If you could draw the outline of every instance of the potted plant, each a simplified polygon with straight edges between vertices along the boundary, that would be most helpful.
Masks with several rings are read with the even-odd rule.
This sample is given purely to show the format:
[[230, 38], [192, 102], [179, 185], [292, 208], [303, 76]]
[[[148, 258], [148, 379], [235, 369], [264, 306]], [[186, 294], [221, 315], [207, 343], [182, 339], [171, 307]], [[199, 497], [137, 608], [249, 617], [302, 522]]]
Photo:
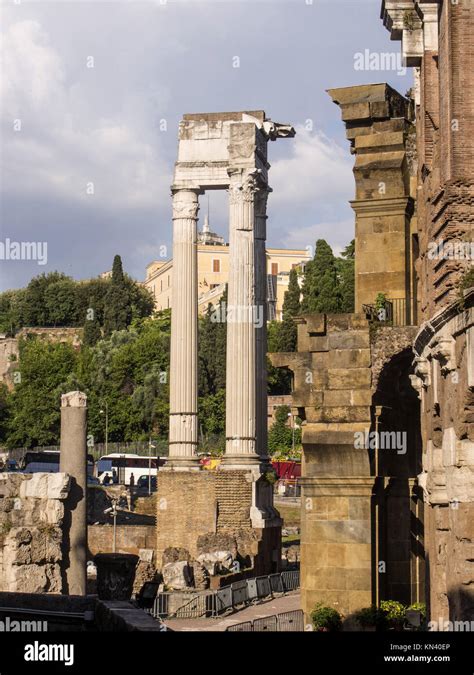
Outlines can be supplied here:
[[389, 629], [396, 630], [402, 630], [405, 619], [406, 609], [407, 609], [401, 602], [390, 600], [385, 600], [380, 603], [380, 609], [385, 613]]
[[386, 613], [382, 610], [374, 606], [364, 608], [355, 613], [354, 617], [363, 630], [371, 631], [380, 630], [386, 630], [388, 625]]
[[342, 618], [338, 611], [332, 607], [326, 606], [319, 602], [315, 607], [310, 616], [311, 616], [312, 623], [315, 631], [320, 632], [332, 632], [341, 630], [342, 624]]
[[426, 603], [413, 603], [406, 609], [405, 616], [407, 622], [411, 630], [424, 630], [425, 626], [426, 618]]

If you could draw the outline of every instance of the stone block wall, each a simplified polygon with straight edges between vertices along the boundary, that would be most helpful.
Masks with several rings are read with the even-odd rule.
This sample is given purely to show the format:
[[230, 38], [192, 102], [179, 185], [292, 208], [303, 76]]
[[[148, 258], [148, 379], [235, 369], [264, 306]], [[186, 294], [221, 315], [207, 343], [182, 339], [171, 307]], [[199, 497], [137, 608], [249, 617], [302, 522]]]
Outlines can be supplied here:
[[[422, 513], [415, 476], [420, 467], [421, 445], [419, 439], [419, 404], [411, 382], [413, 354], [411, 343], [417, 330], [410, 327], [384, 328], [374, 332], [363, 314], [324, 315], [306, 315], [298, 319], [298, 353], [270, 355], [274, 366], [290, 368], [294, 376], [293, 407], [302, 420], [303, 464], [301, 544], [301, 573], [302, 605], [307, 617], [318, 601], [336, 607], [344, 616], [348, 627], [353, 625], [352, 613], [383, 599], [394, 599], [408, 603], [423, 600]], [[407, 436], [406, 452], [399, 455], [394, 447], [375, 453], [374, 447], [356, 442], [357, 437], [376, 430], [405, 431]]]
[[351, 151], [355, 156], [354, 174], [356, 187], [355, 199], [351, 203], [355, 213], [355, 312], [362, 312], [364, 304], [374, 305], [378, 293], [384, 293], [388, 299], [396, 301], [395, 316], [398, 325], [414, 324], [414, 302], [415, 284], [412, 267], [415, 253], [411, 234], [415, 231], [413, 177], [417, 171], [410, 152], [412, 144], [410, 140], [415, 134], [411, 102], [385, 83], [332, 89], [327, 90], [333, 101], [340, 106], [347, 137], [351, 144]]
[[[116, 546], [117, 552], [124, 553], [129, 553], [138, 555], [140, 549], [148, 549], [155, 550], [156, 544], [156, 527], [153, 525], [118, 525], [116, 533]], [[113, 526], [109, 524], [88, 525], [88, 547], [91, 558], [98, 553], [113, 552]]]
[[68, 474], [13, 474], [5, 473], [0, 475], [0, 591], [28, 593], [61, 593], [63, 589], [63, 539], [64, 535], [62, 527], [65, 515], [65, 501], [68, 497], [70, 480]]
[[[161, 568], [164, 553], [167, 548], [172, 547], [183, 549], [188, 552], [190, 559], [195, 559], [202, 553], [229, 550], [247, 567], [252, 566], [257, 574], [266, 574], [277, 570], [281, 556], [281, 522], [273, 508], [267, 514], [263, 500], [259, 495], [265, 493], [265, 486], [257, 486], [254, 474], [246, 470], [184, 471], [165, 470], [160, 473], [157, 497], [157, 541], [156, 552], [157, 568]], [[266, 487], [271, 491], [272, 487], [269, 483]], [[268, 515], [271, 523], [264, 519]]]
[[474, 288], [465, 295], [464, 309], [452, 304], [420, 328], [415, 344], [417, 366], [413, 384], [418, 390], [422, 407], [423, 465], [420, 477], [426, 503], [427, 551], [429, 569], [428, 592], [432, 620], [470, 620], [474, 614], [474, 565], [473, 561], [474, 543]]

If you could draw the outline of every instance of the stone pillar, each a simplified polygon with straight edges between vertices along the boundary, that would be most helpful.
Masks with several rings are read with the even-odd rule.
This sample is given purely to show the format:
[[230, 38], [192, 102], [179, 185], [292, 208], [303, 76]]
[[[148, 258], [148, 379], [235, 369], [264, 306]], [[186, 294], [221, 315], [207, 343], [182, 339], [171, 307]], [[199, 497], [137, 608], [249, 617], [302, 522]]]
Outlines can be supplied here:
[[226, 449], [222, 466], [232, 468], [243, 468], [261, 463], [257, 450], [257, 339], [258, 323], [256, 287], [255, 198], [258, 187], [255, 173], [243, 170], [230, 171], [230, 184], [229, 188], [230, 210], [229, 226], [230, 234], [227, 329], [226, 392]]
[[255, 203], [255, 246], [256, 300], [258, 323], [256, 334], [256, 397], [257, 401], [256, 412], [256, 452], [265, 460], [268, 456], [268, 426], [267, 365], [267, 272], [266, 245], [266, 224], [267, 218], [266, 211], [268, 195], [272, 190], [265, 186], [257, 191]]
[[199, 468], [196, 452], [198, 437], [197, 403], [198, 351], [197, 335], [198, 331], [197, 258], [197, 218], [199, 207], [197, 190], [183, 189], [173, 193], [173, 275], [172, 298], [170, 373], [170, 412], [169, 435], [169, 458], [165, 468], [182, 469]]
[[87, 399], [85, 393], [74, 391], [63, 395], [61, 401], [60, 472], [69, 474], [71, 478], [71, 484], [70, 491], [65, 504], [64, 539], [65, 578], [63, 586], [68, 595], [86, 595], [87, 591], [87, 499], [87, 450], [86, 437]]

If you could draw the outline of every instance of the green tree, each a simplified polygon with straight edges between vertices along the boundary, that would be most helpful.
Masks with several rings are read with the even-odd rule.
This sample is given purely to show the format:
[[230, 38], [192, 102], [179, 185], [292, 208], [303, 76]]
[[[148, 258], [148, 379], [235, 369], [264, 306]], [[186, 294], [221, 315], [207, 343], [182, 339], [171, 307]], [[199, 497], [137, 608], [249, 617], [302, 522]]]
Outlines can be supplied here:
[[268, 447], [271, 455], [285, 451], [292, 449], [293, 433], [288, 424], [288, 419], [290, 412], [290, 407], [285, 405], [278, 407], [275, 412], [275, 420], [269, 430], [268, 437]]
[[90, 280], [78, 282], [76, 296], [76, 325], [84, 325], [85, 321], [90, 319], [92, 309], [92, 315], [97, 321], [101, 327], [104, 325], [104, 314], [107, 292], [111, 283], [110, 279], [106, 279], [99, 277]]
[[10, 417], [8, 422], [7, 447], [32, 447], [36, 445], [47, 445], [59, 443], [60, 411], [60, 397], [67, 389], [66, 381], [73, 372], [76, 364], [77, 355], [71, 344], [51, 343], [36, 339], [26, 339], [19, 342], [19, 365], [20, 381], [15, 387], [10, 399]]
[[49, 286], [58, 282], [67, 280], [71, 281], [71, 278], [57, 271], [46, 274], [42, 274], [35, 277], [31, 280], [26, 288], [23, 304], [22, 320], [24, 326], [46, 326], [51, 325], [48, 306], [46, 300], [46, 296]]
[[341, 295], [337, 271], [336, 261], [331, 248], [325, 240], [320, 239], [316, 243], [316, 248], [313, 260], [306, 264], [305, 275], [302, 292], [303, 296], [301, 309], [302, 313], [337, 313], [341, 311]]
[[10, 290], [0, 294], [0, 332], [3, 332], [10, 336], [14, 336], [17, 331], [23, 326], [24, 304], [26, 293], [26, 289], [20, 289], [16, 290]]
[[225, 291], [216, 309], [210, 304], [199, 322], [199, 396], [216, 395], [221, 389], [225, 389], [226, 367], [226, 345], [227, 325], [225, 321], [225, 308], [227, 304], [227, 291]]
[[288, 289], [285, 294], [284, 298], [282, 316], [282, 322], [279, 329], [278, 346], [278, 351], [283, 352], [292, 352], [296, 351], [297, 343], [297, 327], [294, 319], [300, 312], [301, 306], [300, 301], [301, 291], [298, 280], [298, 274], [295, 267], [290, 272]]
[[70, 278], [63, 278], [48, 285], [44, 292], [44, 302], [46, 313], [45, 325], [58, 326], [71, 326], [75, 324], [76, 318], [76, 290], [77, 284]]
[[353, 313], [355, 310], [355, 240], [352, 240], [346, 247], [342, 253], [340, 258], [336, 259], [339, 280], [341, 292], [341, 312], [346, 313]]
[[0, 383], [0, 444], [4, 445], [6, 438], [7, 433], [10, 411], [10, 396], [7, 388], [5, 384]]
[[83, 335], [83, 345], [88, 346], [94, 346], [102, 337], [101, 329], [100, 324], [95, 314], [94, 313], [91, 319], [86, 319], [84, 324]]
[[111, 281], [106, 296], [104, 316], [104, 329], [105, 335], [109, 336], [115, 331], [125, 330], [131, 322], [132, 315], [129, 290], [123, 272], [121, 257], [116, 255], [113, 262], [112, 275]]

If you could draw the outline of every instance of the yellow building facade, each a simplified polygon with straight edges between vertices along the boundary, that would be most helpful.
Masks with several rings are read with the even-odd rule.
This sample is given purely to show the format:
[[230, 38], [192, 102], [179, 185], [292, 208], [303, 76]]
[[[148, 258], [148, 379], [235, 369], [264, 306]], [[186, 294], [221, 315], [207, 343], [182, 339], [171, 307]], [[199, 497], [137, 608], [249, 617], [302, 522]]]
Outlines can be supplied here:
[[[203, 231], [199, 235], [197, 251], [198, 263], [199, 313], [204, 313], [210, 303], [216, 305], [224, 292], [228, 280], [229, 246], [221, 237], [209, 231], [207, 217]], [[284, 295], [288, 287], [290, 270], [295, 267], [304, 270], [304, 265], [312, 258], [307, 250], [268, 248], [267, 253], [267, 295], [269, 311], [268, 318], [272, 319], [281, 320]], [[156, 311], [161, 311], [172, 307], [173, 260], [166, 261], [153, 261], [146, 267], [146, 278], [143, 284], [150, 291], [154, 298]]]

